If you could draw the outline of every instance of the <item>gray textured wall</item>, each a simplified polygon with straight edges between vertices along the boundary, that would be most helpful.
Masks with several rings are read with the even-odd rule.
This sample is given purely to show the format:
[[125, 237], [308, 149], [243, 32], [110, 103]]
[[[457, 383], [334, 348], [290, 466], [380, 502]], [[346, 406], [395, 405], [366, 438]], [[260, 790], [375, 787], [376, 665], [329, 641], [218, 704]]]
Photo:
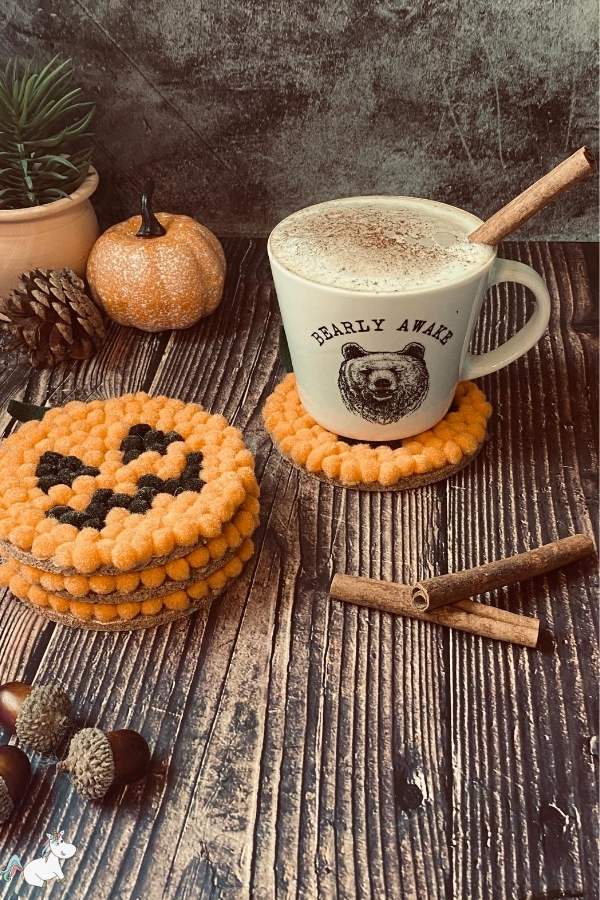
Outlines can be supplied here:
[[[0, 63], [11, 55], [50, 57], [58, 49], [73, 58], [86, 93], [98, 103], [96, 164], [102, 179], [96, 202], [103, 226], [136, 213], [140, 187], [149, 174], [155, 175], [157, 207], [195, 216], [221, 234], [265, 234], [284, 214], [326, 198], [369, 193], [396, 193], [430, 197], [462, 206], [484, 218], [584, 143], [597, 152], [597, 0], [291, 0], [13, 0], [3, 0], [1, 7]], [[521, 229], [519, 237], [597, 240], [597, 179], [579, 185]]]

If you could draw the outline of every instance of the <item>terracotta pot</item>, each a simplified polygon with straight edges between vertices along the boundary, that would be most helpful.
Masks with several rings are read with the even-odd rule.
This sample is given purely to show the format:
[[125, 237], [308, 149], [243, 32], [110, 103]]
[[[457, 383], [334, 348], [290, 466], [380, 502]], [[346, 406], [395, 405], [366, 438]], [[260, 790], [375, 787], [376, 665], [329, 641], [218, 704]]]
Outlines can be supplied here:
[[62, 198], [51, 203], [38, 206], [11, 210], [0, 210], [0, 296], [4, 296], [15, 286], [21, 273], [35, 267], [58, 269], [66, 266], [71, 268], [81, 277], [85, 276], [87, 258], [99, 234], [98, 222], [89, 198], [97, 188], [99, 177], [95, 169], [91, 166], [89, 174], [81, 186], [67, 198]]

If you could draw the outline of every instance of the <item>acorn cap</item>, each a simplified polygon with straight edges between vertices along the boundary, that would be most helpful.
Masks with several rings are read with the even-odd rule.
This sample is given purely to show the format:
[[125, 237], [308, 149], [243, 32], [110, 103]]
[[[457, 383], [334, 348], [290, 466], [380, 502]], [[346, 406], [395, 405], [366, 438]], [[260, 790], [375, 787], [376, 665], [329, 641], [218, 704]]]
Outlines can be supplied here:
[[22, 703], [15, 725], [15, 733], [22, 744], [41, 753], [46, 753], [55, 749], [61, 742], [67, 733], [70, 722], [69, 717], [71, 709], [71, 702], [67, 695], [58, 687], [50, 685], [34, 687]]
[[11, 797], [4, 779], [0, 775], [0, 823], [6, 822], [14, 810], [15, 805]]
[[86, 728], [77, 733], [71, 740], [67, 756], [57, 767], [59, 771], [69, 773], [74, 786], [78, 793], [87, 799], [92, 800], [102, 799], [112, 784], [115, 774], [115, 767], [111, 745], [105, 733], [98, 728]]
[[0, 746], [0, 823], [5, 822], [23, 797], [31, 777], [31, 769], [29, 761], [25, 753], [15, 746]]

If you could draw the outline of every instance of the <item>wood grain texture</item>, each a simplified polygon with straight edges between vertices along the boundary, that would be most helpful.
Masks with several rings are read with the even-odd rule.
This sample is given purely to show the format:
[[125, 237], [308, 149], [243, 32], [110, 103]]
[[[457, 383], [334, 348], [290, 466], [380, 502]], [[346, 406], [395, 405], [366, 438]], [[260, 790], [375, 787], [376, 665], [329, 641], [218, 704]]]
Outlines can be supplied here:
[[[261, 425], [260, 407], [283, 374], [277, 360], [278, 317], [263, 240], [229, 239], [225, 243], [229, 267], [224, 302], [212, 316], [186, 332], [149, 335], [111, 325], [105, 347], [94, 359], [36, 374], [11, 354], [0, 357], [0, 396], [50, 404], [141, 389], [201, 402], [239, 426], [256, 456], [263, 506], [256, 553], [235, 585], [203, 613], [145, 632], [90, 634], [44, 621], [6, 594], [0, 606], [0, 679], [55, 680], [72, 696], [78, 725], [137, 728], [154, 752], [148, 778], [95, 805], [82, 800], [52, 765], [32, 755], [35, 777], [19, 815], [0, 829], [4, 866], [13, 852], [26, 862], [38, 856], [47, 831], [59, 827], [78, 852], [64, 864], [63, 896], [85, 900], [263, 898], [267, 900], [418, 900], [594, 898], [597, 887], [597, 568], [593, 559], [484, 596], [486, 602], [541, 619], [545, 636], [540, 651], [513, 647], [334, 601], [327, 594], [335, 571], [407, 582], [482, 564], [576, 532], [597, 533], [597, 314], [582, 250], [575, 244], [516, 243], [503, 245], [503, 255], [528, 263], [542, 273], [553, 299], [553, 321], [547, 334], [526, 356], [480, 383], [494, 408], [487, 444], [472, 465], [447, 481], [400, 494], [348, 491], [302, 476], [275, 452]], [[507, 338], [525, 318], [529, 303], [524, 288], [510, 284], [492, 289], [474, 343], [479, 352]], [[21, 899], [39, 895], [21, 879], [13, 883]], [[7, 434], [15, 424], [3, 413], [0, 426]]]

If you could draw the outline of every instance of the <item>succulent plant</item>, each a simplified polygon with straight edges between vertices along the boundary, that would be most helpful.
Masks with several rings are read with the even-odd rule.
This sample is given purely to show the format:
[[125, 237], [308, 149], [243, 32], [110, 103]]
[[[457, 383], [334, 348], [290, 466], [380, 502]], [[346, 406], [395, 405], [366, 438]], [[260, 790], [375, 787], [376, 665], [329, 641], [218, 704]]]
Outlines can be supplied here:
[[9, 60], [4, 70], [0, 70], [0, 209], [16, 209], [46, 204], [73, 193], [84, 181], [88, 173], [92, 152], [91, 133], [87, 130], [95, 111], [95, 104], [80, 101], [81, 88], [70, 88], [73, 72], [69, 66], [70, 60], [62, 60], [56, 56], [39, 71], [34, 71], [35, 63], [30, 61], [23, 65], [16, 59]]

